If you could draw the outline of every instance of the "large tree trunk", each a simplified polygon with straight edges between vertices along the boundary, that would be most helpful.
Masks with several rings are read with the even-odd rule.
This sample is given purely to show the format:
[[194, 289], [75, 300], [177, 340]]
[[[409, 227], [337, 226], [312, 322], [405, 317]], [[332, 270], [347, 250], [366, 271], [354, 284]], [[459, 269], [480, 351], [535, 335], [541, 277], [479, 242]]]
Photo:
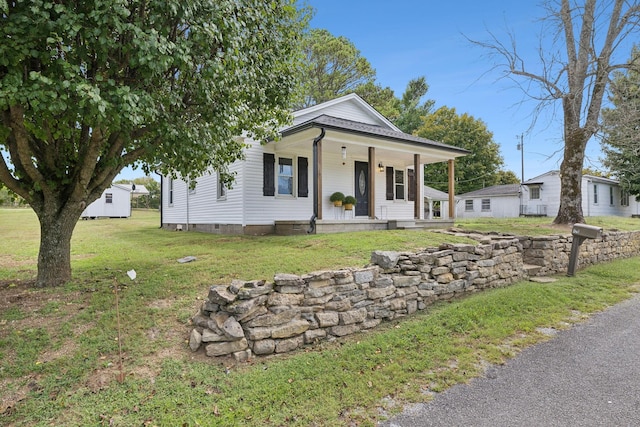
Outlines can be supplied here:
[[582, 191], [581, 187], [582, 177], [582, 171], [585, 153], [586, 142], [585, 132], [581, 129], [571, 131], [565, 131], [565, 138], [564, 157], [560, 169], [561, 189], [559, 210], [557, 216], [554, 221], [555, 224], [572, 224], [579, 223], [584, 221], [582, 206]]
[[42, 287], [58, 286], [67, 282], [71, 279], [71, 238], [81, 212], [76, 209], [64, 209], [60, 210], [48, 208], [36, 212], [39, 218], [41, 234], [40, 239], [40, 246], [38, 258], [38, 271], [35, 286]]

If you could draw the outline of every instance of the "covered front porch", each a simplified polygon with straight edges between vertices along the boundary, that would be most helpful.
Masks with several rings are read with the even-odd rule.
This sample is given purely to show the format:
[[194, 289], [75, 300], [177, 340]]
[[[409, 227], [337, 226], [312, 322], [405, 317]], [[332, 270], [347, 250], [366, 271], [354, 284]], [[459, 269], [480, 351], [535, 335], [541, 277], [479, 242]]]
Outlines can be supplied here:
[[[309, 167], [311, 169], [309, 191], [313, 209], [309, 221], [283, 219], [275, 222], [276, 234], [315, 233], [328, 233], [346, 231], [446, 227], [452, 225], [455, 214], [454, 162], [456, 157], [464, 156], [468, 151], [379, 126], [323, 115], [294, 126], [282, 132], [283, 138], [275, 144], [277, 152], [295, 152], [313, 146]], [[438, 162], [448, 162], [448, 177], [437, 177], [448, 180], [448, 212], [442, 212], [442, 219], [429, 219], [429, 198], [425, 202], [424, 177], [424, 165]], [[335, 191], [354, 196], [357, 202], [353, 210], [334, 206], [329, 198]]]

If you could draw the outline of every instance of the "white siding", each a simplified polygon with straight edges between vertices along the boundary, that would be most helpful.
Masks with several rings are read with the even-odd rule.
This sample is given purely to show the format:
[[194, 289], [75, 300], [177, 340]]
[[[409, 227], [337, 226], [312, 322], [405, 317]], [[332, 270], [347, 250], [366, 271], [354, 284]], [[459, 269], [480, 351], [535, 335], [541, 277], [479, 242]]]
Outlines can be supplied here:
[[[638, 204], [630, 197], [630, 206], [622, 206], [620, 188], [616, 181], [604, 178], [588, 176], [583, 176], [582, 183], [582, 208], [584, 217], [597, 216], [629, 216], [637, 212]], [[535, 213], [545, 207], [547, 216], [553, 217], [557, 215], [559, 208], [561, 185], [558, 171], [552, 171], [528, 181], [542, 183], [540, 187], [540, 200], [531, 200], [529, 187], [525, 185], [523, 195], [525, 204], [527, 208], [527, 213]], [[596, 203], [594, 197], [594, 185], [597, 185], [598, 198]], [[611, 204], [610, 193], [613, 188], [613, 202]]]
[[545, 214], [548, 216], [555, 216], [557, 213], [559, 208], [560, 182], [559, 176], [557, 171], [553, 171], [530, 180], [533, 181], [542, 183], [539, 194], [541, 198], [537, 199], [530, 199], [530, 193], [529, 186], [523, 186], [523, 203], [526, 207], [526, 213], [531, 214]]
[[315, 110], [295, 116], [293, 124], [296, 125], [308, 121], [322, 114], [358, 122], [388, 127], [383, 121], [376, 117], [360, 103], [353, 99], [348, 101], [329, 106], [319, 111]]
[[[99, 199], [96, 200], [85, 208], [80, 217], [129, 217], [131, 213], [131, 200], [130, 191], [117, 185], [113, 185], [104, 191]], [[106, 194], [111, 194], [111, 202], [107, 203]]]
[[[308, 148], [303, 150], [298, 149], [294, 151], [275, 151], [274, 143], [263, 146], [255, 142], [247, 152], [244, 174], [246, 185], [244, 193], [245, 225], [273, 224], [276, 220], [306, 220], [311, 218], [313, 212], [312, 175], [312, 149], [310, 141]], [[294, 180], [293, 196], [283, 196], [277, 194], [277, 177], [276, 181], [276, 196], [263, 196], [263, 152], [275, 154], [276, 158], [276, 177], [278, 157], [284, 157], [293, 159], [294, 169]], [[298, 172], [297, 157], [306, 157], [308, 161], [308, 182], [309, 188], [308, 197], [297, 197], [297, 184]]]
[[[486, 196], [467, 198], [461, 198], [460, 202], [457, 205], [457, 217], [462, 218], [475, 218], [482, 217], [507, 218], [518, 217], [520, 212], [519, 211], [520, 197], [513, 195], [509, 196]], [[482, 210], [482, 199], [490, 199], [490, 210]], [[466, 200], [472, 200], [474, 209], [471, 211], [466, 211]]]

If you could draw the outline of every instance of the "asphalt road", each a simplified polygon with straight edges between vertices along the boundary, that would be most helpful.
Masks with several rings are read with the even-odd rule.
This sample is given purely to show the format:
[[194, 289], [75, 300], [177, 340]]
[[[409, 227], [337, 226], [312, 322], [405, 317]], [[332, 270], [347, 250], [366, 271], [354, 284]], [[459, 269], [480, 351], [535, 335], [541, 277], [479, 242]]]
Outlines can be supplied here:
[[403, 413], [380, 425], [390, 427], [463, 426], [640, 426], [640, 295], [593, 316], [587, 321], [560, 332], [552, 340], [529, 348], [503, 366], [491, 367], [484, 377], [472, 380], [469, 384], [455, 386], [439, 395], [431, 402], [407, 407]]

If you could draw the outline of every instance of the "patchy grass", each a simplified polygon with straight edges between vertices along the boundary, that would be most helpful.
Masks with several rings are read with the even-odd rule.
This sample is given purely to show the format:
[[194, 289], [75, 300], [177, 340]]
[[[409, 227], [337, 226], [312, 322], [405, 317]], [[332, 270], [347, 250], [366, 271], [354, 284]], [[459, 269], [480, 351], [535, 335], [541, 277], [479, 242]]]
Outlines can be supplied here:
[[[636, 258], [581, 270], [574, 278], [561, 277], [553, 284], [524, 283], [437, 305], [399, 322], [391, 322], [375, 330], [286, 356], [255, 359], [250, 363], [235, 365], [231, 360], [206, 358], [201, 352], [191, 353], [186, 345], [189, 329], [188, 321], [212, 284], [230, 282], [233, 278], [254, 279], [271, 277], [276, 272], [304, 273], [309, 271], [367, 264], [372, 249], [403, 250], [434, 246], [445, 241], [465, 241], [445, 235], [421, 231], [401, 231], [315, 236], [275, 237], [219, 236], [207, 234], [160, 231], [157, 213], [136, 211], [131, 219], [80, 221], [72, 241], [74, 280], [66, 286], [53, 289], [31, 289], [27, 284], [34, 276], [39, 234], [35, 216], [28, 210], [0, 210], [0, 237], [11, 244], [0, 247], [0, 425], [161, 425], [275, 425], [370, 425], [401, 408], [404, 403], [428, 400], [431, 394], [480, 374], [487, 363], [502, 363], [528, 345], [549, 338], [535, 330], [539, 327], [564, 327], [629, 296], [640, 286], [640, 259]], [[119, 356], [113, 285], [119, 283], [125, 381], [117, 382]], [[189, 254], [199, 258], [194, 262], [180, 265], [176, 260]], [[139, 278], [130, 282], [125, 272], [135, 268]], [[512, 225], [496, 226], [491, 231], [508, 231]]]
[[[476, 231], [485, 233], [490, 232], [494, 232], [533, 236], [540, 235], [571, 234], [571, 227], [567, 225], [556, 225], [552, 223], [553, 218], [549, 217], [523, 217], [521, 218], [486, 218], [456, 219], [455, 226], [460, 229], [470, 231]], [[588, 224], [602, 227], [605, 231], [610, 230], [631, 231], [640, 230], [640, 218], [606, 216], [608, 217], [589, 217], [584, 220]]]

